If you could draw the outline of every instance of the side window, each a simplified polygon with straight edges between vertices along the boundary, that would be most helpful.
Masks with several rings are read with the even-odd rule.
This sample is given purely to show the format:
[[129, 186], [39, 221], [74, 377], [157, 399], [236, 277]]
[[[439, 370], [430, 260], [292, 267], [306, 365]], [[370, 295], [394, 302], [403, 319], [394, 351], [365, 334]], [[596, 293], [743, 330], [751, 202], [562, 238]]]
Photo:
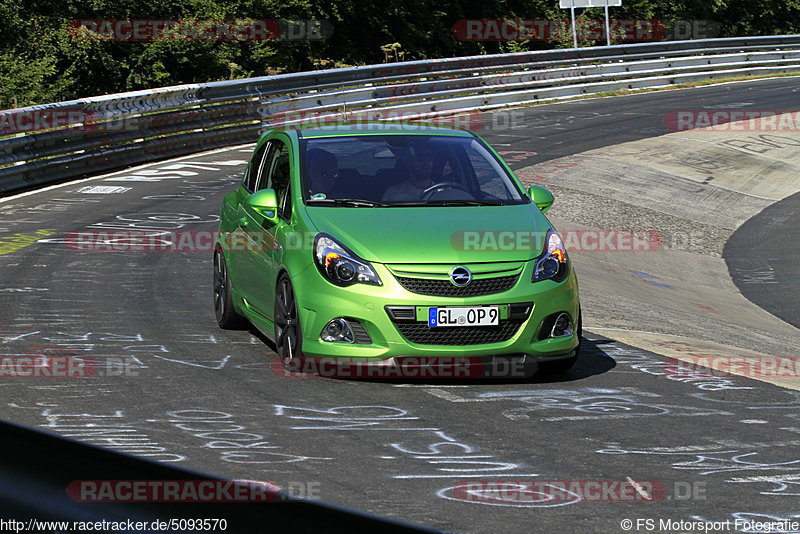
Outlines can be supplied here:
[[284, 200], [279, 206], [279, 215], [283, 217], [284, 219], [289, 220], [291, 219], [292, 204], [291, 193], [291, 189], [290, 184], [286, 189], [285, 193]]
[[265, 160], [265, 156], [268, 152], [268, 149], [272, 143], [270, 142], [266, 142], [254, 153], [248, 165], [242, 182], [245, 189], [251, 193], [255, 191], [256, 181], [259, 175]]
[[283, 141], [273, 140], [269, 151], [265, 159], [265, 163], [261, 171], [261, 175], [257, 186], [259, 190], [269, 188], [275, 189], [279, 208], [279, 213], [287, 219], [291, 212], [291, 203], [288, 196], [290, 177], [290, 159], [288, 147]]
[[256, 171], [256, 179], [255, 190], [262, 190], [272, 187], [269, 183], [270, 172], [274, 159], [274, 155], [280, 142], [272, 140], [269, 147]]

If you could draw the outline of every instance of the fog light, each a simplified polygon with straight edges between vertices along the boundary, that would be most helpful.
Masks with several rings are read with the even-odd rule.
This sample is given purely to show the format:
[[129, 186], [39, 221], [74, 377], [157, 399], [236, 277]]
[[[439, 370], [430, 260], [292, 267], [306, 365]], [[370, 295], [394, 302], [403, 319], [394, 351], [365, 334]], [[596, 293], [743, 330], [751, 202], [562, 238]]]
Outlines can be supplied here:
[[342, 318], [335, 318], [328, 322], [321, 333], [321, 340], [329, 342], [354, 343], [354, 336], [352, 328], [346, 319]]
[[569, 315], [565, 313], [559, 314], [554, 323], [550, 336], [554, 338], [561, 337], [565, 337], [571, 335], [574, 328]]

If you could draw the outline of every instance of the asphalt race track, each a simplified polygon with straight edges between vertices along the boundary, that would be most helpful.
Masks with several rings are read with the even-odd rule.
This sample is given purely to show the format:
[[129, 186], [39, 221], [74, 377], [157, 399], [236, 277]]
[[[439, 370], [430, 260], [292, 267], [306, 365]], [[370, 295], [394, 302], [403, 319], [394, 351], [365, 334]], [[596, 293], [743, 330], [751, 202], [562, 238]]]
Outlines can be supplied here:
[[[734, 522], [800, 520], [800, 237], [800, 133], [796, 130], [670, 131], [665, 117], [677, 110], [797, 110], [800, 78], [785, 78], [552, 104], [482, 115], [481, 135], [500, 152], [525, 183], [550, 187], [557, 200], [548, 215], [562, 233], [576, 238], [570, 254], [580, 278], [585, 337], [581, 359], [569, 373], [523, 380], [391, 382], [287, 376], [277, 368], [271, 346], [252, 332], [218, 330], [212, 307], [210, 241], [198, 239], [179, 251], [81, 250], [73, 232], [145, 230], [215, 232], [221, 198], [236, 185], [252, 146], [238, 147], [152, 164], [0, 201], [0, 357], [45, 354], [97, 362], [96, 375], [85, 377], [0, 377], [0, 418], [224, 477], [273, 481], [290, 493], [453, 532], [683, 532], [678, 522], [717, 521], [733, 532]], [[643, 249], [629, 250], [616, 238], [598, 239], [598, 230], [659, 236]]]
[[[796, 193], [770, 206], [738, 228], [726, 244], [724, 255], [730, 267], [731, 276], [743, 295], [766, 310], [800, 329], [800, 281], [798, 277], [800, 261], [800, 226], [783, 222], [797, 221], [800, 212], [800, 193]], [[754, 254], [752, 248], [755, 243], [762, 244], [769, 253], [766, 255]]]

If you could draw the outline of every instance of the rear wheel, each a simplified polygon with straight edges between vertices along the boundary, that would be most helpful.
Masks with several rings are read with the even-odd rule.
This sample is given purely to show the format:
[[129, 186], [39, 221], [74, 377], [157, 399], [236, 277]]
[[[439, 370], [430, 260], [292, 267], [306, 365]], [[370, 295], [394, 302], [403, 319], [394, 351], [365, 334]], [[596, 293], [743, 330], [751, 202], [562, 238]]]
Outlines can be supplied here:
[[231, 285], [226, 262], [221, 249], [216, 249], [214, 253], [214, 277], [213, 282], [215, 315], [218, 325], [224, 329], [234, 329], [243, 327], [245, 324], [245, 320], [235, 312], [232, 301]]
[[289, 276], [285, 273], [279, 278], [276, 290], [274, 319], [276, 352], [279, 357], [283, 359], [285, 365], [293, 359], [301, 356], [302, 342], [302, 334], [295, 294]]

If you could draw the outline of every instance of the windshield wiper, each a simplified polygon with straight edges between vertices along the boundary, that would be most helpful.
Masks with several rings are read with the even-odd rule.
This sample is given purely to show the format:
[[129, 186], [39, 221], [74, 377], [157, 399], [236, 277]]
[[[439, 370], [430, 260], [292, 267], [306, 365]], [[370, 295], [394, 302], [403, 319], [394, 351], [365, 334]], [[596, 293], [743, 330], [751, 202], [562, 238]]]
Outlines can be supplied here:
[[485, 206], [489, 205], [494, 206], [505, 205], [505, 203], [497, 199], [473, 200], [458, 199], [450, 200], [414, 201], [386, 202], [361, 199], [316, 198], [307, 199], [306, 204], [315, 205], [344, 206], [353, 207], [416, 207], [439, 206]]
[[363, 199], [352, 199], [312, 198], [306, 201], [307, 204], [317, 204], [337, 206], [364, 207], [370, 207], [387, 206], [387, 204], [382, 202], [374, 201]]
[[489, 205], [494, 206], [505, 205], [503, 201], [497, 200], [434, 200], [432, 201], [412, 201], [398, 202], [387, 204], [387, 207], [409, 207], [432, 206], [485, 206]]
[[493, 206], [504, 205], [503, 201], [497, 200], [443, 200], [439, 201], [434, 201], [434, 203], [442, 203], [439, 205], [448, 206], [485, 206], [489, 205]]

